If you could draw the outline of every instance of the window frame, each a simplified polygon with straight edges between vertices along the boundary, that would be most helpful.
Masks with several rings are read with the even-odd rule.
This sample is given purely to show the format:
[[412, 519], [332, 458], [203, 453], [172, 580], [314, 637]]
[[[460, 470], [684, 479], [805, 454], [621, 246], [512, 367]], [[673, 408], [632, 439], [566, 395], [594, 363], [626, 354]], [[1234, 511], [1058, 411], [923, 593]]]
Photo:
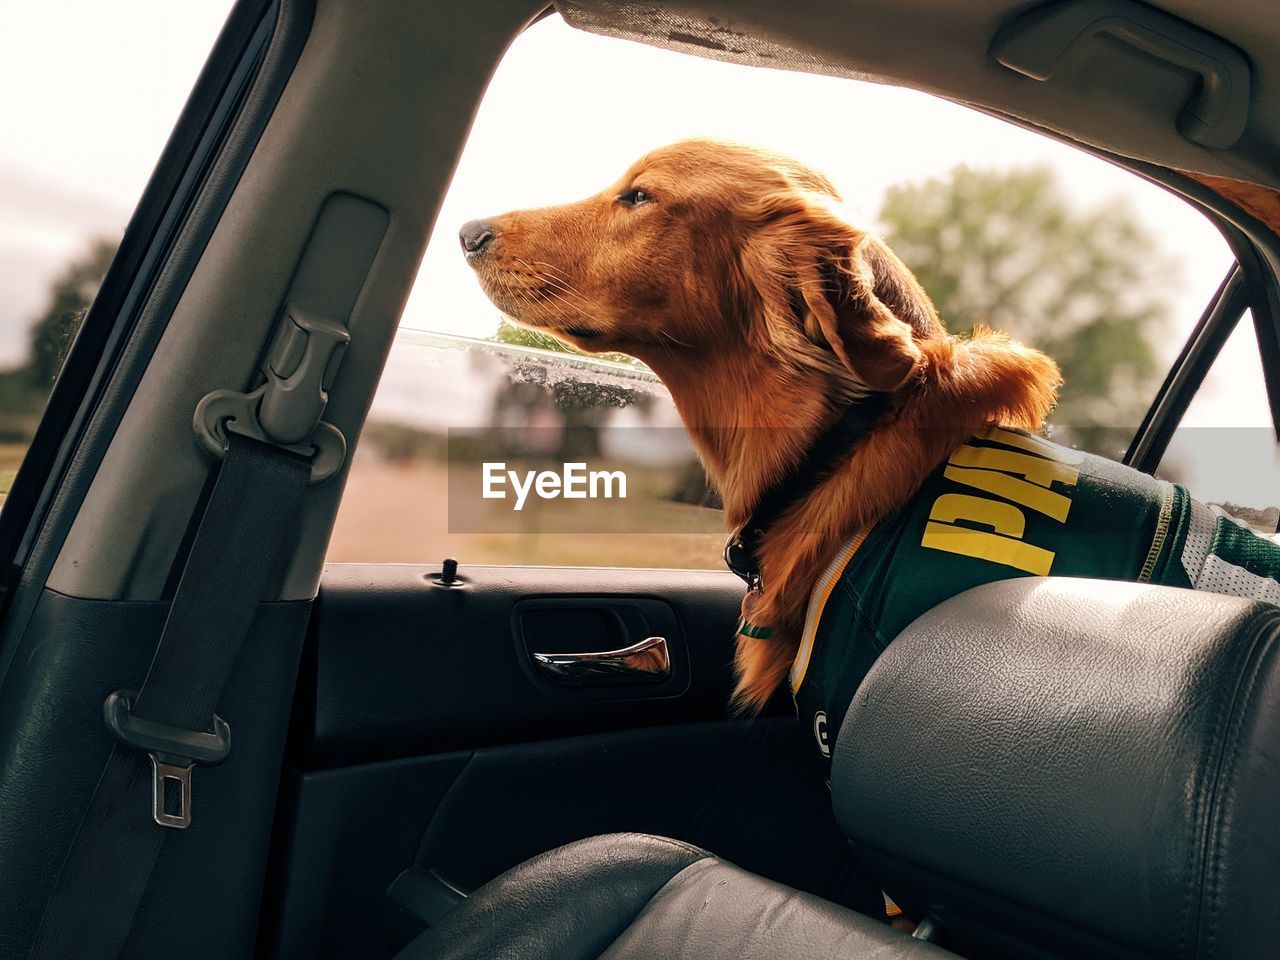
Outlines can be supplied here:
[[[1219, 193], [1181, 171], [1087, 147], [1051, 133], [1040, 131], [1109, 161], [1174, 194], [1206, 216], [1218, 229], [1234, 255], [1248, 296], [1244, 308], [1252, 313], [1275, 436], [1280, 443], [1280, 234]], [[1164, 446], [1158, 447], [1161, 455], [1215, 358], [1240, 318], [1230, 320], [1228, 311], [1211, 318], [1222, 292], [1221, 288], [1208, 305], [1188, 344], [1201, 332], [1201, 325], [1229, 324], [1230, 328], [1217, 337], [1217, 347], [1198, 360], [1205, 365], [1198, 379], [1181, 374], [1184, 361], [1191, 362], [1186, 345], [1171, 368], [1122, 462], [1151, 473], [1159, 466], [1159, 455], [1153, 459], [1149, 452], [1138, 458], [1143, 445], [1153, 450], [1159, 445], [1146, 439], [1157, 431], [1165, 435]], [[1156, 408], [1166, 395], [1172, 402], [1167, 402], [1163, 415]]]
[[1225, 344], [1249, 306], [1250, 292], [1239, 263], [1234, 261], [1183, 346], [1133, 438], [1122, 462], [1146, 473], [1154, 473], [1162, 460], [1178, 426]]
[[[1237, 257], [1169, 371], [1122, 462], [1150, 474], [1158, 468], [1178, 426], [1229, 337], [1233, 333], [1246, 310], [1252, 314], [1275, 437], [1280, 442], [1280, 320], [1274, 274], [1269, 267], [1267, 252], [1238, 226], [1225, 220], [1221, 212], [1198, 201], [1199, 197], [1184, 197], [1215, 223]], [[1274, 243], [1278, 238], [1269, 233], [1264, 235]]]

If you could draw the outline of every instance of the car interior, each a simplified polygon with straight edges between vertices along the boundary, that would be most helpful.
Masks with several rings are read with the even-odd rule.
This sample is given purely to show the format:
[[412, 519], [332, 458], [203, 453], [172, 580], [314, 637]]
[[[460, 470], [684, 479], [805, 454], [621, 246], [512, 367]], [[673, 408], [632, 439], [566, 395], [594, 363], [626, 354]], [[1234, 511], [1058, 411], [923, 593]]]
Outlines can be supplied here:
[[[861, 0], [652, 0], [489, 0], [239, 0], [211, 53], [69, 356], [0, 517], [3, 605], [0, 646], [0, 956], [538, 958], [1258, 957], [1275, 953], [1280, 920], [1271, 903], [1280, 884], [1280, 610], [1266, 603], [1140, 584], [1031, 577], [975, 589], [928, 612], [897, 637], [863, 684], [842, 724], [830, 784], [813, 775], [810, 738], [784, 696], [752, 719], [731, 706], [733, 643], [744, 585], [729, 571], [324, 562], [350, 464], [437, 213], [486, 85], [509, 44], [540, 18], [697, 57], [894, 84], [962, 103], [1101, 157], [1173, 192], [1214, 222], [1236, 258], [1130, 443], [1125, 462], [1151, 472], [1236, 321], [1253, 321], [1273, 419], [1280, 413], [1280, 24], [1266, 0], [1198, 4], [1183, 0]], [[622, 650], [662, 636], [669, 661], [655, 680], [565, 678], [551, 656]], [[915, 927], [885, 921], [882, 890]], [[258, 424], [250, 435], [223, 429], [235, 417]]]

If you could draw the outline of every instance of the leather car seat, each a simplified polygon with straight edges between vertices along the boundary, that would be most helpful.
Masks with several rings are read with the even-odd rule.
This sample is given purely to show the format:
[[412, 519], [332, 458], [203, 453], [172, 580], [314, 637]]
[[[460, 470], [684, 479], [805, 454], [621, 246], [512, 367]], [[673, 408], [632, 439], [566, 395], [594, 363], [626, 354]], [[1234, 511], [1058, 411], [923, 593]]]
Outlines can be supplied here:
[[535, 857], [488, 883], [411, 943], [397, 960], [651, 960], [791, 960], [954, 960], [954, 955], [900, 932], [883, 923], [746, 872], [698, 848], [674, 840], [637, 834], [616, 834], [586, 839]]
[[1249, 958], [1280, 955], [1280, 726], [1280, 606], [1179, 588], [1064, 578], [1026, 578], [968, 591], [920, 617], [892, 642], [858, 690], [843, 723], [834, 755], [832, 786], [837, 818], [859, 857], [908, 913], [939, 918], [948, 948], [976, 956], [1103, 958]]

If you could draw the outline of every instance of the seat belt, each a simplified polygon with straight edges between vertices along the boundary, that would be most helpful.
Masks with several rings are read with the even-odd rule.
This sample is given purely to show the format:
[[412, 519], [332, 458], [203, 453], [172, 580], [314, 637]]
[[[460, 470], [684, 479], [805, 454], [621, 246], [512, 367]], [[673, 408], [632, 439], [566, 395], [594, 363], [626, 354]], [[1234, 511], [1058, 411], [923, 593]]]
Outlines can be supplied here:
[[196, 432], [223, 460], [197, 529], [152, 660], [140, 691], [114, 691], [104, 703], [104, 721], [117, 739], [45, 908], [30, 956], [31, 960], [116, 960], [123, 949], [167, 834], [192, 825], [194, 766], [218, 764], [231, 752], [231, 725], [214, 712], [265, 591], [276, 585], [307, 487], [334, 474], [345, 458], [346, 441], [335, 427], [320, 420], [334, 374], [349, 336], [342, 323], [288, 309], [263, 368], [268, 381], [249, 394], [218, 390], [202, 399], [195, 417]]

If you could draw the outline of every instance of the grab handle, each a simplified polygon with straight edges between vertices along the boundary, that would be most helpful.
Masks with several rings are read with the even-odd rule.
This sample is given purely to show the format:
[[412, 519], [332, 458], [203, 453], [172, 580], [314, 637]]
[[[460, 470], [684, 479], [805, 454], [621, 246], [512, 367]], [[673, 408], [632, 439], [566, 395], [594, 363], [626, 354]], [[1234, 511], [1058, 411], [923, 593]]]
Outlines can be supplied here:
[[1198, 75], [1201, 83], [1178, 114], [1177, 129], [1184, 138], [1206, 147], [1224, 149], [1233, 146], [1243, 134], [1249, 113], [1251, 74], [1250, 64], [1239, 49], [1212, 33], [1135, 0], [1070, 0], [1041, 6], [1015, 17], [997, 33], [990, 54], [1005, 67], [1038, 81], [1049, 80], [1072, 50], [1100, 35], [1111, 36], [1147, 54]]

